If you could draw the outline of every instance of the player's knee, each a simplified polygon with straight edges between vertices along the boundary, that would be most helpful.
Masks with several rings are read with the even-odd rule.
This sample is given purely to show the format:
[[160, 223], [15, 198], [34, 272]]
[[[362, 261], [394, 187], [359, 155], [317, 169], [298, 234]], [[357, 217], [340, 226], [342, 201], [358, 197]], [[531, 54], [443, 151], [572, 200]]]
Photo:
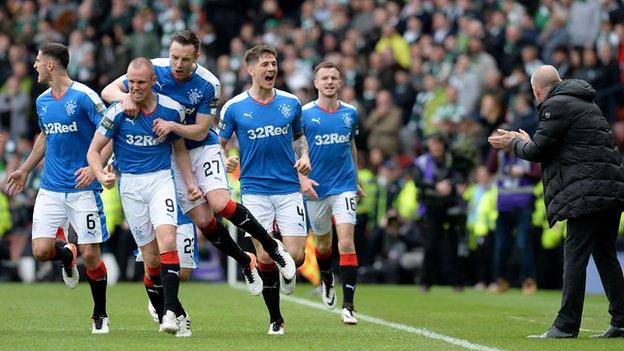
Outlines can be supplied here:
[[227, 190], [223, 189], [215, 189], [208, 193], [207, 197], [210, 204], [210, 206], [215, 213], [221, 213], [228, 205], [231, 200], [230, 194]]
[[316, 244], [316, 247], [318, 251], [322, 254], [324, 254], [328, 253], [331, 249], [331, 241], [323, 240], [318, 240]]
[[36, 259], [37, 260], [41, 262], [48, 261], [50, 260], [52, 252], [52, 247], [33, 246], [33, 255]]
[[192, 218], [193, 222], [200, 228], [207, 228], [214, 218], [215, 217], [209, 213], [211, 212], [203, 212], [193, 215]]
[[338, 248], [340, 253], [351, 253], [355, 252], [355, 248], [353, 240], [349, 240], [345, 239], [346, 240], [339, 240], [338, 244]]
[[101, 256], [98, 244], [84, 244], [80, 246], [81, 256], [84, 262], [85, 267], [88, 269], [92, 269], [96, 268], [101, 260]]
[[88, 252], [83, 252], [82, 255], [81, 254], [86, 269], [94, 269], [98, 266], [101, 259], [99, 253], [98, 253], [92, 251]]
[[146, 255], [144, 254], [143, 256], [144, 262], [147, 267], [153, 267], [151, 268], [158, 267], [160, 264], [160, 260], [158, 256], [156, 255]]

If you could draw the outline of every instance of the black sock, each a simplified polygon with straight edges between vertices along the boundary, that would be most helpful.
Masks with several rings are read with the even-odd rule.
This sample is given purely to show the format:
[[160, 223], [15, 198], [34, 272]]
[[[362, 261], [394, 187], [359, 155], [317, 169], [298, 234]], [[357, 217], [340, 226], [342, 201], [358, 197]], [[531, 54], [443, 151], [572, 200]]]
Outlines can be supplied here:
[[160, 275], [148, 276], [146, 275], [144, 278], [144, 283], [148, 297], [158, 316], [159, 322], [162, 322], [162, 318], [164, 313], [164, 295], [161, 277]]
[[343, 304], [349, 304], [353, 305], [353, 301], [356, 285], [357, 270], [357, 266], [340, 266], [340, 273], [343, 290]]
[[263, 271], [259, 269], [259, 274], [263, 281], [264, 286], [262, 294], [266, 305], [268, 309], [271, 323], [275, 322], [279, 320], [283, 320], [280, 309], [279, 282], [279, 272], [274, 265], [270, 271]]
[[332, 271], [331, 267], [332, 261], [332, 257], [331, 252], [325, 254], [321, 254], [318, 250], [315, 250], [315, 254], [321, 277], [324, 282], [328, 282], [331, 281], [332, 275]]
[[214, 246], [225, 254], [236, 260], [241, 267], [245, 268], [249, 266], [251, 260], [250, 258], [231, 237], [226, 227], [220, 222], [215, 219], [214, 218], [207, 228], [200, 228], [200, 230], [206, 239], [214, 245]]
[[[269, 234], [249, 211], [242, 204], [231, 202], [220, 214], [238, 227], [251, 235], [252, 237], [260, 242], [265, 251], [271, 255], [277, 250], [277, 244]], [[235, 204], [235, 210], [231, 209]]]
[[107, 277], [106, 268], [102, 260], [99, 265], [96, 269], [91, 271], [87, 271], [87, 279], [90, 286], [93, 299], [94, 302], [93, 317], [103, 316], [107, 316], [106, 309], [106, 299], [107, 281]]
[[69, 249], [64, 247], [68, 242], [60, 240], [56, 240], [54, 247], [55, 251], [53, 255], [50, 258], [51, 261], [60, 260], [64, 266], [70, 267], [73, 257], [73, 253]]
[[164, 296], [164, 311], [171, 310], [178, 316], [182, 314], [183, 310], [179, 301], [178, 296], [180, 281], [180, 267], [179, 263], [161, 263], [161, 274]]

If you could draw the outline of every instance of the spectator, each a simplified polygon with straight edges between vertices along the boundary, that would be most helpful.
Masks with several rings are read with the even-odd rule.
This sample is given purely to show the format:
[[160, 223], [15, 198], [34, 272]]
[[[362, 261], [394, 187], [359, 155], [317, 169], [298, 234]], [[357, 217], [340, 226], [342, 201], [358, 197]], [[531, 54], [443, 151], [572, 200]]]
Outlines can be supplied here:
[[159, 40], [156, 34], [152, 31], [145, 31], [145, 20], [141, 14], [133, 16], [132, 23], [133, 32], [128, 38], [128, 44], [130, 57], [142, 57], [153, 58], [158, 57], [161, 49]]
[[[497, 175], [497, 184], [498, 190], [497, 209], [498, 213], [494, 238], [494, 271], [493, 276], [496, 280], [489, 288], [489, 292], [502, 293], [508, 291], [510, 275], [507, 268], [514, 232], [515, 234], [515, 245], [520, 252], [520, 279], [522, 283], [523, 294], [535, 294], [537, 289], [535, 267], [535, 256], [533, 252], [532, 228], [531, 224], [534, 200], [533, 194], [535, 185], [540, 178], [540, 171], [538, 165], [519, 158], [507, 151], [492, 149], [488, 158], [488, 172]], [[500, 127], [509, 130], [509, 125]]]
[[30, 96], [20, 88], [20, 79], [16, 76], [11, 76], [6, 83], [6, 90], [0, 90], [0, 129], [9, 129], [9, 135], [24, 135], [30, 131], [29, 116], [31, 105]]
[[601, 3], [596, 1], [573, 0], [569, 10], [569, 21], [567, 27], [569, 37], [572, 45], [579, 47], [584, 47], [593, 43], [597, 37], [600, 30], [601, 12]]
[[399, 150], [399, 131], [401, 124], [401, 110], [393, 104], [391, 93], [386, 90], [382, 90], [377, 95], [375, 102], [375, 107], [364, 122], [365, 129], [369, 132], [368, 141], [368, 149], [377, 148], [381, 149], [385, 156], [390, 157], [396, 155]]
[[[422, 219], [425, 252], [423, 270], [421, 281], [421, 288], [424, 292], [428, 291], [435, 282], [446, 282], [452, 285], [458, 290], [464, 285], [460, 278], [458, 262], [458, 233], [450, 216], [449, 210], [456, 205], [457, 185], [461, 183], [453, 164], [453, 159], [446, 146], [446, 138], [441, 134], [433, 134], [427, 138], [427, 152], [414, 161], [415, 181], [418, 188], [418, 200], [420, 204], [419, 215]], [[451, 264], [446, 271], [439, 269], [441, 260], [439, 254], [444, 246], [443, 257]]]

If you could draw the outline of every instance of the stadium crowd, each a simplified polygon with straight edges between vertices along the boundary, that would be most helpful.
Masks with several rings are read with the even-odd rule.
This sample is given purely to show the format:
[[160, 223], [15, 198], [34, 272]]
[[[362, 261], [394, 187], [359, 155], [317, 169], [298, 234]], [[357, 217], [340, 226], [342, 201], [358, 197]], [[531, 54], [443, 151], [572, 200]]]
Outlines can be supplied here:
[[[514, 0], [312, 0], [298, 1], [256, 0], [237, 1], [219, 0], [108, 0], [9, 0], [0, 6], [0, 131], [4, 137], [0, 144], [0, 183], [29, 154], [38, 129], [34, 100], [47, 87], [36, 84], [33, 65], [39, 44], [49, 41], [65, 43], [70, 51], [69, 75], [98, 92], [123, 73], [132, 57], [166, 57], [170, 34], [186, 28], [198, 33], [202, 41], [200, 63], [216, 75], [221, 83], [221, 104], [250, 86], [242, 58], [246, 49], [263, 42], [275, 47], [280, 55], [277, 87], [295, 94], [303, 104], [314, 99], [313, 67], [325, 58], [341, 65], [344, 85], [340, 99], [358, 108], [360, 126], [356, 141], [359, 152], [360, 179], [368, 195], [359, 203], [356, 240], [361, 282], [419, 283], [425, 292], [434, 284], [449, 284], [460, 290], [468, 284], [502, 293], [511, 285], [521, 285], [528, 295], [538, 288], [560, 286], [561, 238], [566, 234], [561, 223], [549, 229], [545, 216], [537, 165], [527, 164], [490, 148], [486, 138], [501, 127], [533, 133], [538, 122], [529, 80], [535, 69], [544, 63], [555, 66], [562, 78], [586, 79], [597, 91], [596, 102], [612, 125], [620, 150], [624, 150], [624, 4], [618, 0], [583, 1], [573, 0], [518, 1]], [[1, 279], [20, 279], [17, 268], [30, 251], [28, 247], [34, 199], [37, 192], [39, 175], [34, 172], [25, 191], [12, 199], [0, 193]], [[127, 268], [134, 247], [114, 191], [105, 194], [108, 224], [114, 234], [106, 249], [116, 257], [122, 279], [133, 279]], [[508, 191], [522, 197], [505, 197]], [[36, 279], [45, 279], [45, 272], [40, 272]]]

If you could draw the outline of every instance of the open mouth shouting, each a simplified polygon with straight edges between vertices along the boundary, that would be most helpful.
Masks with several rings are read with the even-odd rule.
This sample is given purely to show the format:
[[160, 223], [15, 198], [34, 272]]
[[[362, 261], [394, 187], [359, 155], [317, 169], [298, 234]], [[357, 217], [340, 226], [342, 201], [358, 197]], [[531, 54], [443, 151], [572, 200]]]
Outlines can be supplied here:
[[276, 79], [276, 74], [274, 73], [267, 73], [264, 78], [265, 83], [266, 83], [270, 85], [274, 84]]

